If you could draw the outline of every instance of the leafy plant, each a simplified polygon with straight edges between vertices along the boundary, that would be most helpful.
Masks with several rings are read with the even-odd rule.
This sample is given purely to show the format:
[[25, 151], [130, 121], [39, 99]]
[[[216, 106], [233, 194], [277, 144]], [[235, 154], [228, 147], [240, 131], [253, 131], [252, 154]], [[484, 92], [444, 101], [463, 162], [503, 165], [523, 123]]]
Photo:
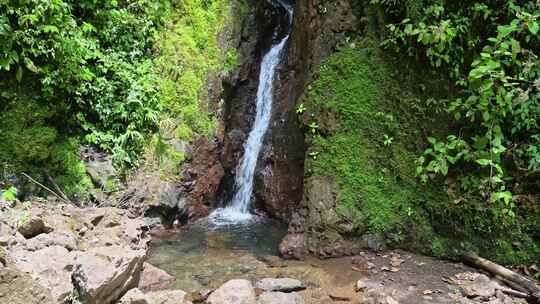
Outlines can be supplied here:
[[2, 200], [9, 202], [14, 201], [16, 200], [18, 193], [18, 192], [17, 188], [13, 187], [11, 187], [3, 191], [2, 192], [1, 196]]
[[300, 115], [303, 114], [306, 110], [305, 105], [304, 107], [304, 103], [300, 103], [297, 107], [296, 110], [296, 114]]
[[426, 6], [423, 15], [416, 19], [404, 18], [398, 23], [388, 25], [389, 36], [384, 45], [406, 49], [409, 55], [426, 58], [433, 68], [448, 72], [456, 87], [460, 89], [459, 97], [448, 102], [445, 109], [457, 120], [459, 134], [451, 135], [444, 139], [429, 138], [430, 145], [419, 160], [418, 173], [425, 182], [430, 174], [448, 175], [452, 167], [459, 171], [459, 167], [475, 168], [473, 183], [463, 184], [469, 190], [476, 189], [479, 195], [491, 201], [502, 201], [507, 208], [506, 213], [512, 215], [513, 200], [511, 192], [515, 182], [530, 183], [529, 176], [536, 176], [538, 153], [537, 133], [539, 129], [540, 115], [540, 68], [537, 51], [540, 47], [539, 25], [540, 5], [534, 1], [515, 2], [510, 0], [503, 6], [489, 2], [485, 3], [478, 1], [467, 7], [436, 1]]
[[383, 144], [386, 146], [390, 146], [392, 143], [394, 139], [393, 137], [386, 134], [384, 134], [383, 137], [384, 137], [383, 140]]
[[312, 134], [316, 134], [319, 128], [319, 124], [318, 126], [317, 122], [314, 121], [312, 122], [307, 125], [311, 133]]

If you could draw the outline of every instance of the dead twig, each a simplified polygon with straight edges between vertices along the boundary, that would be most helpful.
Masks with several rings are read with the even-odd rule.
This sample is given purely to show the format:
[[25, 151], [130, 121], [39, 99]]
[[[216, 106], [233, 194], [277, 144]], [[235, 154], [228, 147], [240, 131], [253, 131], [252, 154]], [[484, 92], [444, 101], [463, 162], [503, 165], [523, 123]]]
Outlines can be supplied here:
[[49, 188], [42, 184], [37, 181], [25, 173], [23, 171], [21, 174], [28, 179], [28, 180], [44, 189], [45, 190], [52, 194], [65, 203], [70, 204], [75, 204], [69, 200], [64, 198], [59, 194], [55, 192]]

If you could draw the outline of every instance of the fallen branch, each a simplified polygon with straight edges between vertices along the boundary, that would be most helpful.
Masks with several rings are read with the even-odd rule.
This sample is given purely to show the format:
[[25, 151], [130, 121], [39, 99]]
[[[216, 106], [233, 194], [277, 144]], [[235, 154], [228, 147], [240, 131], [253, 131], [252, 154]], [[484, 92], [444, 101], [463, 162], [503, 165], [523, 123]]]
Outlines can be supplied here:
[[68, 197], [67, 196], [55, 182], [53, 178], [48, 174], [47, 173], [47, 177], [49, 181], [54, 187], [59, 195], [65, 200], [63, 201], [70, 201]]
[[28, 180], [37, 185], [41, 187], [45, 190], [49, 192], [65, 203], [69, 204], [73, 204], [71, 201], [64, 198], [60, 195], [44, 185], [40, 183], [25, 173], [23, 171], [21, 174], [27, 178]]
[[469, 252], [463, 254], [464, 261], [474, 266], [489, 272], [495, 276], [498, 276], [504, 280], [502, 281], [508, 281], [522, 288], [519, 289], [526, 290], [528, 294], [526, 298], [529, 303], [540, 303], [540, 286], [534, 280], [510, 270], [502, 266], [488, 260], [480, 257], [474, 253]]

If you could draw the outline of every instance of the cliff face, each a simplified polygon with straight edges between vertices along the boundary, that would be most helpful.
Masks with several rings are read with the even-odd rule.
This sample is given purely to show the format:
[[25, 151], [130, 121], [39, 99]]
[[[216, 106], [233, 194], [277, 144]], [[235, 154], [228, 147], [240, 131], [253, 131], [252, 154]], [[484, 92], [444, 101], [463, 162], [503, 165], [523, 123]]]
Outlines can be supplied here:
[[268, 1], [249, 1], [236, 31], [230, 38], [238, 51], [240, 61], [238, 66], [230, 73], [220, 78], [223, 93], [220, 97], [224, 102], [221, 106], [217, 136], [213, 141], [201, 140], [195, 149], [193, 166], [186, 171], [188, 175], [185, 192], [190, 193], [195, 204], [214, 207], [220, 203], [227, 203], [233, 194], [235, 170], [243, 154], [243, 145], [254, 121], [256, 96], [258, 85], [261, 59], [270, 47], [285, 35], [290, 34], [290, 38], [276, 77], [272, 118], [257, 165], [254, 189], [254, 208], [265, 212], [271, 216], [289, 220], [291, 215], [300, 205], [303, 194], [304, 162], [305, 154], [304, 133], [296, 111], [297, 103], [318, 66], [334, 50], [336, 45], [345, 39], [346, 33], [353, 30], [357, 23], [348, 1], [339, 1], [327, 4], [312, 0], [300, 0], [291, 5], [295, 6], [294, 21], [291, 29], [285, 8]]
[[348, 1], [338, 1], [326, 4], [321, 1], [307, 0], [300, 0], [295, 3], [295, 12], [293, 26], [288, 51], [283, 60], [276, 83], [276, 88], [271, 126], [265, 140], [265, 145], [259, 162], [255, 184], [256, 206], [266, 211], [272, 216], [289, 219], [293, 211], [299, 208], [303, 193], [304, 161], [305, 154], [304, 134], [296, 112], [297, 104], [307, 85], [311, 80], [314, 72], [325, 58], [332, 52], [338, 43], [345, 40], [346, 33], [353, 30], [357, 23]]

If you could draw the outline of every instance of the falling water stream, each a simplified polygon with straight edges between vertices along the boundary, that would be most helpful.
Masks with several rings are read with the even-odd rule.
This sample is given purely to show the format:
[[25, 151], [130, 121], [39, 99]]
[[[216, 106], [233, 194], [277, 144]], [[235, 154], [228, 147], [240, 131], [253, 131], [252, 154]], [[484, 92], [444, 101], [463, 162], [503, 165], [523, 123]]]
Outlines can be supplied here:
[[[285, 45], [289, 38], [287, 34], [279, 43], [273, 46], [264, 57], [261, 64], [257, 94], [256, 99], [256, 112], [255, 121], [246, 141], [244, 145], [244, 155], [239, 165], [236, 170], [235, 189], [234, 195], [230, 203], [225, 207], [217, 209], [210, 215], [210, 221], [217, 225], [222, 225], [248, 223], [253, 221], [256, 217], [250, 211], [251, 196], [253, 191], [253, 181], [258, 158], [263, 144], [263, 140], [269, 126], [273, 101], [274, 85], [274, 80], [276, 72], [276, 67], [280, 64], [281, 55]], [[289, 17], [289, 22], [292, 23], [292, 9], [286, 4], [278, 0], [278, 3], [287, 10]]]

